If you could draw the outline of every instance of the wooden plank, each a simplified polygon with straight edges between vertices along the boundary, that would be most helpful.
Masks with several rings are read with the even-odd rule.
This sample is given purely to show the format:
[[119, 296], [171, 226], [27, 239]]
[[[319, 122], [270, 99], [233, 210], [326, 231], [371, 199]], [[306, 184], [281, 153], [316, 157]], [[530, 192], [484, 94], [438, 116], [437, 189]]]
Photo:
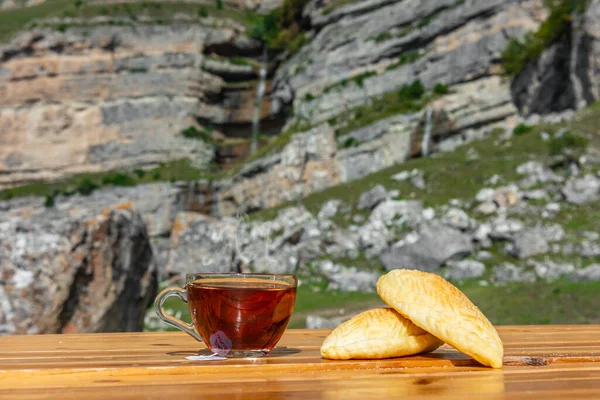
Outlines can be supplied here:
[[277, 399], [310, 398], [336, 399], [381, 398], [488, 398], [492, 399], [508, 397], [521, 399], [538, 398], [600, 398], [600, 325], [558, 326], [502, 327], [498, 329], [505, 345], [505, 366], [503, 370], [488, 369], [447, 345], [430, 354], [386, 360], [362, 360], [334, 361], [320, 359], [319, 348], [329, 331], [290, 330], [285, 334], [276, 350], [268, 357], [260, 359], [232, 359], [224, 361], [189, 361], [184, 357], [206, 350], [204, 345], [181, 333], [107, 334], [23, 336], [0, 337], [0, 398], [28, 399], [33, 398], [93, 398], [100, 395], [104, 398], [212, 398], [229, 398], [250, 399], [267, 397]]

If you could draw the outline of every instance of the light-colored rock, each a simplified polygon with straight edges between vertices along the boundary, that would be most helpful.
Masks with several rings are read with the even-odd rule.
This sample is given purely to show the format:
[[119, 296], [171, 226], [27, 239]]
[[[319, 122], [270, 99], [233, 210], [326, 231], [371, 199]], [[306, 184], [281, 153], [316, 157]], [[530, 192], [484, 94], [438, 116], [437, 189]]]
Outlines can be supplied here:
[[412, 169], [414, 170], [406, 171], [402, 171], [392, 176], [393, 180], [401, 182], [413, 178], [417, 176], [422, 172], [416, 169]]
[[376, 284], [380, 274], [374, 271], [365, 271], [359, 270], [354, 267], [342, 268], [335, 274], [329, 276], [328, 278], [330, 282], [328, 286], [328, 290], [338, 290], [346, 292], [374, 292], [376, 289]]
[[387, 199], [388, 195], [387, 191], [383, 185], [378, 185], [373, 188], [365, 192], [360, 196], [359, 201], [357, 205], [358, 209], [366, 209], [370, 210], [382, 202]]
[[524, 224], [520, 220], [512, 219], [507, 219], [500, 217], [493, 221], [492, 222], [491, 227], [491, 231], [488, 236], [494, 240], [509, 240], [513, 238], [515, 234], [522, 231], [524, 228]]
[[584, 231], [583, 233], [582, 231], [582, 236], [591, 241], [596, 241], [600, 240], [600, 234], [599, 232], [589, 231]]
[[70, 27], [66, 32], [40, 28], [18, 34], [13, 41], [0, 49], [0, 85], [4, 89], [0, 101], [0, 132], [10, 132], [0, 149], [0, 167], [5, 172], [0, 179], [0, 189], [34, 180], [59, 180], [74, 174], [104, 171], [117, 168], [146, 167], [176, 159], [187, 159], [199, 166], [210, 164], [214, 155], [213, 148], [200, 140], [186, 138], [179, 134], [185, 128], [197, 125], [197, 118], [216, 124], [229, 123], [250, 124], [254, 89], [230, 91], [225, 86], [225, 80], [219, 76], [224, 70], [242, 72], [250, 79], [257, 75], [250, 67], [223, 63], [218, 69], [214, 61], [206, 61], [203, 51], [206, 47], [224, 45], [243, 52], [260, 49], [260, 43], [247, 37], [244, 26], [235, 22], [210, 25], [197, 24], [197, 20], [181, 21], [172, 24], [142, 23], [117, 23], [64, 20], [56, 23]]
[[238, 233], [239, 221], [232, 219], [212, 220], [202, 215], [195, 213], [180, 213], [174, 223], [170, 238], [171, 242], [168, 263], [166, 267], [166, 273], [170, 275], [184, 275], [189, 273], [210, 272], [235, 272], [234, 257], [235, 248], [239, 245]]
[[519, 204], [520, 200], [520, 195], [517, 188], [514, 186], [510, 187], [502, 188], [496, 190], [493, 195], [493, 201], [499, 208], [503, 209], [513, 207]]
[[337, 200], [328, 200], [322, 207], [318, 214], [318, 219], [320, 220], [324, 220], [329, 219], [336, 215], [338, 211], [338, 209], [341, 203], [341, 201]]
[[436, 214], [435, 209], [431, 208], [433, 207], [429, 207], [424, 209], [423, 209], [421, 213], [422, 219], [425, 221], [431, 221], [435, 218]]
[[559, 224], [551, 224], [547, 225], [540, 225], [533, 227], [533, 231], [537, 233], [544, 238], [547, 242], [555, 242], [562, 241], [566, 235], [563, 227]]
[[292, 247], [287, 245], [278, 250], [276, 254], [272, 255], [265, 255], [261, 257], [257, 257], [254, 261], [251, 268], [253, 272], [259, 273], [280, 274], [286, 274], [295, 273], [297, 270], [299, 262], [299, 257], [298, 250]]
[[508, 282], [528, 282], [530, 283], [535, 281], [536, 277], [534, 273], [530, 271], [525, 271], [521, 268], [513, 264], [509, 263], [503, 263], [494, 268], [492, 276], [492, 281], [500, 284]]
[[305, 329], [333, 329], [337, 327], [339, 323], [331, 319], [330, 319], [316, 315], [308, 315], [306, 318], [306, 324]]
[[469, 255], [473, 250], [470, 237], [454, 229], [438, 223], [432, 223], [421, 227], [418, 238], [415, 242], [392, 246], [381, 255], [380, 259], [382, 263], [387, 270], [391, 270], [401, 268], [411, 268], [426, 271], [431, 271], [436, 270], [442, 265], [450, 260], [454, 260], [463, 258]]
[[508, 249], [508, 253], [513, 256], [522, 259], [548, 252], [550, 248], [546, 239], [540, 234], [532, 230], [526, 230], [515, 235], [513, 241]]
[[559, 278], [561, 276], [566, 275], [572, 273], [575, 269], [574, 265], [570, 263], [558, 263], [547, 259], [543, 261], [537, 261], [531, 260], [528, 264], [533, 266], [536, 274], [541, 278], [550, 280]]
[[335, 160], [339, 170], [339, 174], [341, 181], [345, 182], [362, 178], [370, 174], [403, 162], [410, 157], [411, 141], [412, 132], [409, 126], [399, 125], [401, 126], [391, 126], [388, 133], [374, 140], [360, 144], [359, 146], [341, 149], [335, 154]]
[[358, 233], [360, 247], [364, 250], [368, 250], [368, 255], [371, 257], [379, 255], [383, 250], [387, 248], [390, 241], [393, 240], [393, 233], [388, 229], [386, 224], [380, 220], [371, 221], [359, 228]]
[[90, 212], [75, 216], [55, 210], [47, 210], [24, 221], [7, 215], [0, 216], [0, 284], [0, 334], [82, 333], [91, 332], [142, 331], [144, 314], [156, 295], [157, 283], [156, 271], [152, 262], [152, 252], [146, 228], [141, 217], [124, 205], [119, 209], [107, 209], [99, 215]]
[[328, 125], [320, 125], [306, 132], [294, 135], [282, 151], [246, 164], [235, 178], [230, 182], [222, 182], [223, 187], [219, 194], [219, 215], [227, 216], [253, 209], [259, 209], [273, 207], [288, 201], [292, 201], [314, 192], [320, 191], [340, 183], [339, 167], [335, 159], [336, 149], [334, 133]]
[[369, 222], [380, 222], [386, 225], [391, 225], [395, 217], [400, 216], [403, 221], [414, 221], [419, 218], [423, 208], [422, 206], [422, 202], [414, 200], [386, 200], [375, 207], [369, 218]]
[[426, 183], [424, 177], [425, 176], [421, 173], [415, 176], [411, 179], [411, 183], [417, 188], [421, 190], [424, 190], [426, 187]]
[[594, 264], [584, 268], [576, 271], [569, 276], [569, 280], [574, 281], [600, 281], [600, 264]]
[[578, 251], [579, 255], [583, 257], [599, 257], [600, 255], [600, 244], [592, 242], [587, 240], [583, 240], [580, 244]]
[[481, 276], [485, 273], [485, 265], [479, 261], [473, 260], [462, 260], [458, 261], [450, 261], [444, 270], [443, 274], [446, 279], [457, 280], [462, 280], [466, 279], [477, 278]]
[[493, 202], [489, 201], [490, 202], [484, 202], [477, 206], [475, 210], [480, 214], [485, 215], [490, 215], [496, 213], [498, 209], [497, 205]]
[[540, 189], [535, 189], [537, 190], [532, 190], [524, 192], [523, 193], [523, 198], [527, 200], [544, 200], [549, 198], [548, 192], [546, 190]]
[[477, 193], [475, 198], [477, 201], [482, 203], [487, 202], [492, 202], [494, 196], [495, 190], [490, 188], [483, 188]]
[[588, 174], [581, 178], [570, 178], [562, 189], [562, 192], [567, 202], [578, 205], [597, 200], [599, 196], [600, 184], [600, 179], [597, 178], [590, 174]]
[[530, 161], [517, 166], [517, 173], [526, 176], [518, 183], [522, 187], [530, 187], [538, 184], [553, 183], [558, 183], [563, 181], [562, 177], [556, 174], [549, 168], [537, 161]]
[[487, 248], [491, 247], [492, 243], [490, 236], [492, 232], [492, 228], [490, 224], [485, 223], [479, 225], [473, 234], [474, 240], [478, 242], [482, 247]]
[[476, 221], [472, 220], [462, 209], [456, 208], [452, 208], [447, 211], [447, 213], [441, 218], [441, 222], [451, 227], [459, 230], [466, 231], [476, 229], [477, 225]]

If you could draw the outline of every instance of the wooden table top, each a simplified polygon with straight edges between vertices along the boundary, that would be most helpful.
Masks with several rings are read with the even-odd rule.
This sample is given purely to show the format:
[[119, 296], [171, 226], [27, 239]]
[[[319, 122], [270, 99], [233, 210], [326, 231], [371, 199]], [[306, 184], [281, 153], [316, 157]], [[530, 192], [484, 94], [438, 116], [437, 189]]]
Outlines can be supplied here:
[[431, 354], [384, 360], [356, 361], [335, 361], [320, 359], [319, 346], [330, 331], [288, 330], [275, 350], [265, 359], [231, 359], [224, 361], [188, 361], [185, 356], [198, 354], [205, 346], [183, 333], [136, 333], [18, 336], [0, 336], [0, 398], [21, 399], [87, 399], [91, 398], [116, 399], [258, 399], [262, 398], [277, 399], [429, 399], [600, 399], [600, 325], [581, 325], [577, 326], [510, 326], [497, 328], [505, 346], [505, 361], [503, 370], [488, 369], [446, 345]]

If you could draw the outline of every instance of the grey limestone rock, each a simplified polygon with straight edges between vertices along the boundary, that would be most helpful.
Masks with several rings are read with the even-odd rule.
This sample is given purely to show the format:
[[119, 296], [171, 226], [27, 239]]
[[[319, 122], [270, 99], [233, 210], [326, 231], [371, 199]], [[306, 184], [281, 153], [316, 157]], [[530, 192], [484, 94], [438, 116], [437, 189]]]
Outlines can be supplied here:
[[234, 262], [235, 249], [237, 244], [239, 222], [231, 218], [226, 218], [218, 221], [214, 221], [202, 215], [194, 213], [181, 213], [175, 222], [176, 229], [172, 231], [168, 263], [166, 267], [166, 273], [170, 275], [184, 275], [188, 273], [205, 272], [236, 272], [237, 268]]
[[594, 264], [584, 268], [576, 271], [569, 276], [569, 280], [574, 281], [600, 281], [600, 264]]
[[521, 268], [513, 264], [509, 263], [504, 263], [494, 268], [492, 276], [492, 280], [497, 283], [516, 282], [534, 282], [536, 278], [534, 273], [530, 271], [525, 271]]
[[522, 259], [527, 258], [539, 254], [544, 254], [550, 250], [547, 240], [540, 234], [532, 230], [526, 230], [519, 233], [514, 237], [513, 241], [508, 250], [508, 253], [513, 256]]
[[547, 259], [542, 261], [537, 261], [531, 260], [528, 264], [532, 265], [538, 277], [550, 280], [559, 278], [560, 277], [571, 273], [576, 269], [572, 263], [561, 263], [555, 262]]
[[412, 268], [424, 271], [434, 271], [449, 260], [461, 259], [472, 253], [473, 249], [470, 237], [457, 230], [438, 223], [431, 223], [421, 227], [416, 241], [393, 246], [387, 250], [381, 255], [380, 259], [382, 263], [387, 270], [391, 270], [401, 268]]
[[308, 315], [306, 318], [306, 324], [305, 329], [333, 329], [337, 327], [339, 323], [331, 319], [316, 315]]
[[322, 207], [318, 214], [318, 219], [320, 220], [324, 220], [329, 219], [336, 215], [338, 211], [341, 201], [337, 200], [328, 200]]
[[157, 278], [147, 231], [141, 216], [128, 208], [109, 209], [97, 214], [84, 210], [78, 215], [71, 215], [55, 210], [47, 210], [24, 221], [5, 216], [5, 220], [0, 219], [0, 283], [0, 334], [82, 333], [90, 332], [139, 331], [143, 329], [143, 318], [148, 307], [153, 300], [157, 289]]
[[485, 273], [485, 266], [481, 261], [471, 260], [466, 259], [464, 260], [456, 261], [452, 261], [448, 262], [446, 267], [444, 270], [443, 275], [446, 279], [457, 280], [461, 280], [473, 278], [477, 278], [481, 276]]
[[581, 178], [572, 178], [568, 180], [562, 190], [562, 192], [567, 202], [578, 205], [590, 202], [598, 199], [600, 188], [600, 179], [597, 178], [590, 174], [588, 174]]
[[383, 185], [378, 185], [363, 193], [360, 197], [357, 207], [360, 209], [372, 209], [387, 198], [388, 194], [387, 191]]

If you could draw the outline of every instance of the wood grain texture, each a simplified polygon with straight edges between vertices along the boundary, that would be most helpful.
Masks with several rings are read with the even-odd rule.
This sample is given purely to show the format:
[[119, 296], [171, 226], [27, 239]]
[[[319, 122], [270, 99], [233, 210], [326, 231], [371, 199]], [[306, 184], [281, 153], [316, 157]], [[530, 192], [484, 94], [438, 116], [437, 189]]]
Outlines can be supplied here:
[[490, 399], [600, 399], [600, 325], [575, 326], [510, 326], [497, 328], [505, 346], [504, 369], [496, 370], [482, 366], [467, 356], [446, 345], [431, 353], [408, 357], [380, 360], [358, 360], [336, 361], [322, 359], [318, 351], [329, 330], [288, 330], [270, 357], [259, 359], [232, 359], [224, 361], [187, 361], [186, 356], [206, 352], [206, 347], [183, 333], [93, 334], [72, 335], [0, 336], [0, 399], [139, 399], [287, 399], [362, 399], [366, 398], [445, 399], [481, 398]]

